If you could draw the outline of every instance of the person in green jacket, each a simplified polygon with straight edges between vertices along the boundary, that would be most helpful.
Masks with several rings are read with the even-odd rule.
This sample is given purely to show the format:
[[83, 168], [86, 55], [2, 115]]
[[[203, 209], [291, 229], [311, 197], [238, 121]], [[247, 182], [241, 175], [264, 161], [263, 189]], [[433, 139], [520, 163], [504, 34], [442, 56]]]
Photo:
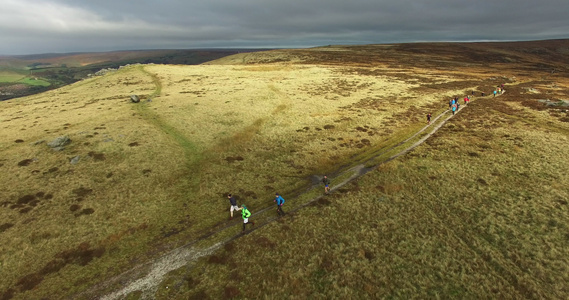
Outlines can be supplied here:
[[249, 222], [249, 217], [251, 216], [251, 212], [249, 211], [245, 205], [242, 205], [241, 209], [242, 213], [242, 216], [244, 221], [243, 226], [243, 230], [242, 230], [244, 233], [246, 226], [246, 224], [252, 224], [253, 227], [255, 224], [253, 221]]

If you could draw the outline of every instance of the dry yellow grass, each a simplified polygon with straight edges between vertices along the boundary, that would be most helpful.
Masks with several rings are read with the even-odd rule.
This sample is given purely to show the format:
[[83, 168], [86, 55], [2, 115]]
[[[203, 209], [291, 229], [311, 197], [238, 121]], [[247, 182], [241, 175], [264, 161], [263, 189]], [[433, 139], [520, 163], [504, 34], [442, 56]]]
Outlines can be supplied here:
[[[561, 153], [569, 144], [567, 137], [569, 126], [558, 122], [552, 123], [550, 116], [519, 107], [516, 103], [506, 103], [487, 98], [472, 104], [427, 142], [406, 156], [385, 164], [311, 207], [299, 211], [231, 243], [207, 258], [171, 273], [162, 283], [156, 294], [157, 299], [216, 298], [285, 298], [289, 299], [372, 298], [566, 298], [569, 292], [565, 284], [569, 278], [567, 271], [569, 267], [566, 229], [569, 212], [567, 204], [569, 177], [564, 171], [565, 159]], [[521, 109], [513, 117], [506, 114], [510, 109]], [[557, 131], [549, 130], [553, 123]], [[517, 118], [521, 113], [526, 119]]]
[[[183, 232], [185, 237], [191, 237], [225, 219], [227, 206], [223, 194], [230, 191], [241, 195], [241, 201], [255, 207], [267, 206], [275, 191], [287, 192], [308, 184], [311, 175], [335, 170], [340, 162], [371, 147], [378, 148], [389, 139], [389, 135], [417, 123], [423, 112], [419, 108], [434, 104], [435, 97], [423, 97], [413, 101], [407, 100], [416, 96], [411, 89], [416, 86], [389, 77], [346, 74], [344, 68], [286, 64], [251, 66], [133, 66], [100, 78], [95, 78], [43, 94], [2, 103], [2, 146], [3, 218], [11, 227], [1, 234], [7, 240], [2, 246], [3, 269], [9, 274], [5, 279], [4, 290], [27, 275], [36, 273], [66, 251], [88, 241], [87, 251], [106, 249], [94, 257], [103, 260], [99, 268], [112, 263], [128, 266], [127, 256], [136, 257], [161, 236]], [[48, 142], [60, 135], [68, 135], [73, 142], [63, 152], [53, 152], [44, 143], [32, 144], [41, 140]], [[90, 266], [76, 269], [64, 263], [61, 272], [69, 272], [83, 282]], [[133, 104], [127, 100], [131, 94], [140, 94], [143, 103]], [[52, 284], [36, 284], [36, 289], [49, 291]], [[25, 203], [26, 195], [39, 202], [30, 207]], [[48, 273], [43, 280], [58, 282], [54, 274]], [[70, 165], [70, 158], [81, 156], [78, 164]], [[23, 167], [17, 164], [29, 158], [29, 164]], [[367, 110], [360, 106], [375, 106], [379, 109]], [[411, 111], [419, 115], [403, 115]]]
[[[66, 297], [171, 249], [227, 225], [228, 203], [224, 193], [233, 192], [255, 212], [272, 205], [273, 192], [297, 195], [311, 185], [312, 178], [356, 163], [405, 139], [424, 123], [427, 111], [435, 115], [446, 109], [448, 98], [474, 89], [491, 87], [503, 81], [484, 69], [440, 70], [425, 68], [419, 64], [397, 63], [397, 54], [391, 47], [377, 47], [396, 56], [367, 56], [363, 51], [340, 47], [293, 52], [281, 51], [240, 55], [202, 66], [174, 66], [154, 65], [132, 66], [113, 73], [39, 95], [0, 103], [0, 177], [2, 188], [0, 257], [3, 274], [0, 291], [17, 298]], [[461, 168], [470, 173], [481, 172], [481, 166], [439, 163], [444, 157], [429, 159], [438, 152], [431, 151], [416, 159], [426, 164], [393, 162], [361, 183], [378, 181], [386, 202], [368, 202], [369, 188], [349, 193], [344, 201], [350, 205], [338, 205], [340, 198], [327, 208], [302, 210], [289, 221], [301, 223], [279, 237], [281, 223], [267, 228], [269, 242], [254, 236], [242, 240], [253, 248], [238, 248], [235, 254], [240, 262], [253, 252], [260, 260], [242, 281], [277, 289], [299, 292], [298, 297], [322, 297], [351, 295], [350, 285], [361, 281], [362, 262], [350, 257], [365, 257], [380, 238], [368, 235], [377, 213], [401, 216], [382, 225], [400, 228], [440, 199], [455, 199], [452, 189], [425, 187], [425, 177], [416, 169], [462, 177]], [[202, 290], [213, 296], [225, 272], [237, 267], [225, 264], [203, 273], [197, 289], [171, 291], [181, 298]], [[480, 129], [479, 146], [500, 151], [501, 144], [487, 141], [488, 130], [515, 120], [514, 116], [496, 113], [490, 118], [474, 116]], [[340, 261], [331, 265], [346, 272], [331, 275], [318, 269], [326, 255], [308, 256], [329, 238], [347, 245], [328, 250]], [[411, 240], [405, 249], [421, 249], [414, 246], [441, 242], [447, 235], [438, 231], [448, 225], [431, 219], [432, 229], [418, 227], [400, 232], [408, 239], [426, 229], [437, 233], [441, 240]], [[34, 145], [35, 140], [49, 140], [66, 134], [74, 141], [61, 152], [53, 152], [43, 143]], [[288, 267], [278, 281], [257, 282], [257, 276], [274, 264]], [[462, 153], [470, 137], [448, 139], [439, 155]], [[273, 232], [284, 250], [276, 258], [255, 251], [254, 244], [274, 245]], [[310, 238], [315, 240], [297, 253], [307, 267], [295, 272], [291, 259], [300, 240]], [[527, 128], [539, 127], [549, 115], [512, 103], [511, 109], [527, 110], [534, 123]], [[564, 198], [562, 191], [566, 178], [551, 168], [543, 171], [543, 179], [554, 174], [561, 179], [556, 188], [545, 191]], [[404, 204], [426, 191], [429, 202], [410, 213]], [[368, 65], [362, 63], [342, 64], [337, 54], [378, 60]], [[534, 148], [515, 145], [510, 150], [529, 162]], [[365, 224], [348, 223], [328, 215], [344, 215], [356, 210], [365, 211], [353, 218]], [[464, 133], [474, 125], [452, 122], [445, 134]], [[368, 278], [397, 265], [374, 264], [365, 274]], [[540, 131], [519, 137], [540, 147]], [[359, 295], [387, 295], [367, 284]], [[379, 251], [374, 257], [395, 253], [398, 243]], [[494, 157], [508, 171], [512, 166], [505, 155]], [[287, 198], [287, 207], [301, 205], [306, 198]], [[452, 259], [460, 261], [471, 254], [467, 246]], [[468, 192], [491, 197], [498, 191], [484, 191], [474, 188]], [[462, 289], [452, 287], [435, 292], [446, 296]], [[400, 272], [398, 281], [378, 283], [408, 286]], [[141, 95], [142, 103], [132, 104], [128, 99], [131, 94]], [[417, 287], [409, 287], [393, 297], [411, 295]], [[557, 134], [564, 132], [564, 124], [552, 126]], [[419, 275], [438, 278], [427, 270], [419, 270]], [[82, 156], [77, 165], [68, 163], [76, 155]], [[401, 264], [409, 261], [413, 255], [399, 257]], [[309, 287], [317, 287], [317, 294], [306, 294]], [[320, 62], [317, 55], [325, 53], [326, 63]], [[313, 229], [307, 229], [313, 218], [318, 218]], [[489, 109], [502, 113], [506, 109], [498, 106]], [[355, 248], [347, 246], [350, 242], [364, 243]], [[389, 199], [399, 205], [384, 206]], [[436, 210], [423, 218], [438, 215]], [[417, 256], [426, 262], [430, 257]], [[344, 231], [350, 234], [328, 234]]]

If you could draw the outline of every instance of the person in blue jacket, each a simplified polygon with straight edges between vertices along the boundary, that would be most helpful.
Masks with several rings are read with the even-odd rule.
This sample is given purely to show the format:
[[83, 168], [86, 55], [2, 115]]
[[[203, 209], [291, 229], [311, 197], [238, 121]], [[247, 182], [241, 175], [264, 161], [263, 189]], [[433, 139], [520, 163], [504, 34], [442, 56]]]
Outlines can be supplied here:
[[285, 201], [284, 198], [277, 193], [276, 192], [274, 202], [276, 202], [277, 206], [277, 214], [280, 215], [285, 215], [284, 210], [283, 212], [282, 207]]

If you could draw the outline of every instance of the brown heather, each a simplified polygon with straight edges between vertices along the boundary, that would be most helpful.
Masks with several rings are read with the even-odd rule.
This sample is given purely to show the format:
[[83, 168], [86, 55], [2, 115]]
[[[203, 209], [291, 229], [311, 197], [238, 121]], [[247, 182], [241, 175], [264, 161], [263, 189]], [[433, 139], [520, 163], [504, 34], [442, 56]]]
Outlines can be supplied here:
[[[565, 71], [569, 65], [555, 56], [522, 51], [533, 44], [436, 44], [336, 47], [240, 54], [200, 66], [147, 65], [132, 67], [42, 94], [0, 103], [1, 263], [0, 299], [99, 298], [121, 287], [108, 279], [151, 261], [180, 246], [199, 241], [194, 247], [205, 247], [226, 240], [223, 247], [166, 275], [154, 290], [139, 290], [123, 296], [129, 300], [148, 296], [160, 299], [251, 298], [283, 299], [378, 298], [568, 298], [568, 177], [566, 168], [569, 127], [562, 107], [545, 107], [538, 99], [568, 99], [569, 78], [566, 71], [552, 73], [546, 62]], [[478, 91], [472, 102], [420, 146], [392, 161], [385, 160], [421, 137], [397, 145], [425, 126], [428, 111], [436, 117], [447, 109], [450, 96], [462, 98], [472, 90]], [[227, 192], [235, 193], [256, 215], [256, 230], [239, 237], [240, 221], [229, 222]], [[307, 205], [323, 188], [311, 189], [315, 177], [330, 173], [332, 186], [349, 177], [348, 168], [362, 163], [377, 168]], [[285, 196], [287, 216], [275, 220], [272, 200], [276, 191]], [[63, 151], [54, 152], [43, 143], [64, 134], [73, 140]], [[478, 96], [504, 82], [507, 92], [498, 98]], [[140, 95], [141, 103], [129, 103], [130, 94]], [[556, 45], [543, 42], [540, 47], [555, 49]], [[71, 157], [80, 156], [78, 164], [70, 164]]]

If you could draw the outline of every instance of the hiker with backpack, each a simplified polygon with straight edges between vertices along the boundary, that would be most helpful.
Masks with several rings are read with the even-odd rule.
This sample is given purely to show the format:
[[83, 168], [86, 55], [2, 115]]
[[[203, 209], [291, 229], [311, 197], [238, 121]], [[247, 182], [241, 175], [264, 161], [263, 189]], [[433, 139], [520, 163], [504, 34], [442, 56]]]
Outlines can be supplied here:
[[285, 201], [284, 198], [277, 193], [276, 192], [274, 202], [276, 202], [277, 206], [277, 214], [280, 215], [285, 215], [284, 211], [282, 209], [282, 205], [283, 205]]
[[325, 194], [329, 194], [330, 190], [329, 184], [330, 186], [330, 181], [325, 174], [322, 181], [325, 186]]
[[240, 210], [242, 211], [242, 217], [244, 222], [242, 232], [244, 232], [246, 228], [246, 224], [252, 224], [253, 227], [255, 224], [253, 221], [249, 222], [249, 218], [251, 215], [251, 213], [245, 205], [242, 205]]

